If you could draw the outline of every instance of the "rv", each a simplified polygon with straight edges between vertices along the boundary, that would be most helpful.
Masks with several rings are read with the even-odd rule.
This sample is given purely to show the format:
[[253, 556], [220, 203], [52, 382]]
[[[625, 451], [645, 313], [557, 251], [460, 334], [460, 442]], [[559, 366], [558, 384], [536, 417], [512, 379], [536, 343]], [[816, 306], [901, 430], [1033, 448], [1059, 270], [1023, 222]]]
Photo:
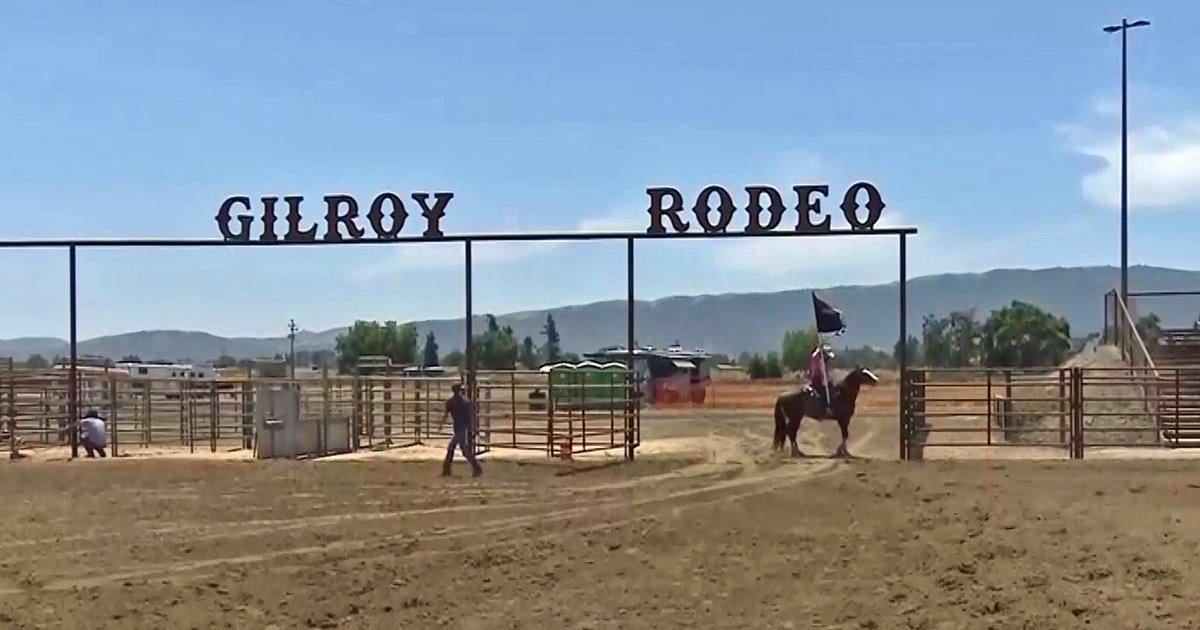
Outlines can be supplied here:
[[196, 366], [191, 364], [173, 363], [153, 363], [119, 362], [115, 365], [120, 369], [127, 371], [131, 380], [214, 380], [217, 371], [211, 366]]

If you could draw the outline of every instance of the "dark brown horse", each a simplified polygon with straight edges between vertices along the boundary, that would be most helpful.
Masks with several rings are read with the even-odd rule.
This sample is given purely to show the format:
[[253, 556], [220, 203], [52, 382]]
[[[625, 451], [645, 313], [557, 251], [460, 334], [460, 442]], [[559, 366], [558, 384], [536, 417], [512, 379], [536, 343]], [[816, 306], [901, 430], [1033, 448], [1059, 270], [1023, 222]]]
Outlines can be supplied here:
[[855, 411], [856, 401], [862, 385], [873, 385], [878, 383], [878, 377], [865, 367], [857, 366], [841, 382], [828, 387], [832, 403], [827, 408], [818, 393], [809, 385], [782, 394], [777, 398], [774, 409], [775, 423], [773, 450], [783, 450], [785, 438], [791, 441], [793, 458], [804, 456], [797, 444], [797, 435], [802, 419], [809, 418], [819, 421], [835, 420], [840, 428], [842, 440], [834, 457], [850, 457], [846, 445], [849, 425]]

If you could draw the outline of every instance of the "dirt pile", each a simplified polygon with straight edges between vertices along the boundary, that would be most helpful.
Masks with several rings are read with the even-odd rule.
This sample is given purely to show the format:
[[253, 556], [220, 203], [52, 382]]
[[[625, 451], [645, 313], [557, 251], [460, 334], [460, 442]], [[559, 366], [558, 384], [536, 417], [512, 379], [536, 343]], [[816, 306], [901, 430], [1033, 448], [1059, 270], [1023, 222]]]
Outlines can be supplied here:
[[[1157, 385], [1154, 378], [1134, 373], [1122, 358], [1119, 349], [1114, 346], [1105, 345], [1086, 350], [1065, 362], [1061, 368], [1081, 368], [1083, 372], [1083, 421], [1087, 445], [1136, 445], [1157, 443], [1157, 408], [1151, 400], [1155, 394]], [[1062, 429], [1069, 423], [1069, 404], [1063, 401], [1070, 395], [1069, 387], [1052, 381], [1061, 379], [1056, 374], [1033, 384], [1023, 385], [1011, 404], [1011, 415], [1007, 426], [1023, 429], [1045, 430], [1045, 432], [1011, 432], [1010, 441], [1035, 444], [1059, 443]]]

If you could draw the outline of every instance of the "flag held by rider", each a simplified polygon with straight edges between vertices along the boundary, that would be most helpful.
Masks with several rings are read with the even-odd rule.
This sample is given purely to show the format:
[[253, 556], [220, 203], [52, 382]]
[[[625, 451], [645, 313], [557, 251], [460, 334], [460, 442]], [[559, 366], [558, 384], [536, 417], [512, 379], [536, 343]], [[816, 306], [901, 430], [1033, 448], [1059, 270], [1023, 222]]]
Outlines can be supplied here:
[[820, 340], [820, 335], [825, 334], [840, 335], [846, 331], [841, 311], [818, 297], [814, 291], [812, 297], [818, 337], [818, 346], [814, 352], [814, 358], [820, 367], [820, 384], [824, 394], [822, 401], [826, 406], [830, 404], [830, 392], [826, 361], [826, 355], [823, 344]]
[[819, 334], [831, 334], [839, 335], [845, 332], [846, 327], [842, 318], [842, 312], [821, 299], [813, 291], [812, 298], [817, 331]]

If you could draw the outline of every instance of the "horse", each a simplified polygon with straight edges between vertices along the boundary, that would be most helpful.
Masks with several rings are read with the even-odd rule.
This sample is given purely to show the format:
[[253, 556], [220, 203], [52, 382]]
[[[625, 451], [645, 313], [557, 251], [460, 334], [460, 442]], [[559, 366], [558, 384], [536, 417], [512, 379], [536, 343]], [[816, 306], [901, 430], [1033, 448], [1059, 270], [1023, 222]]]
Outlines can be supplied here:
[[835, 420], [840, 428], [842, 440], [834, 457], [850, 457], [846, 444], [848, 436], [848, 428], [855, 411], [856, 401], [863, 384], [876, 385], [880, 379], [866, 367], [857, 366], [839, 382], [830, 386], [831, 405], [826, 406], [810, 384], [778, 395], [774, 408], [775, 426], [773, 451], [783, 450], [786, 437], [791, 443], [793, 457], [804, 457], [797, 445], [797, 434], [802, 420], [807, 417], [819, 421]]

